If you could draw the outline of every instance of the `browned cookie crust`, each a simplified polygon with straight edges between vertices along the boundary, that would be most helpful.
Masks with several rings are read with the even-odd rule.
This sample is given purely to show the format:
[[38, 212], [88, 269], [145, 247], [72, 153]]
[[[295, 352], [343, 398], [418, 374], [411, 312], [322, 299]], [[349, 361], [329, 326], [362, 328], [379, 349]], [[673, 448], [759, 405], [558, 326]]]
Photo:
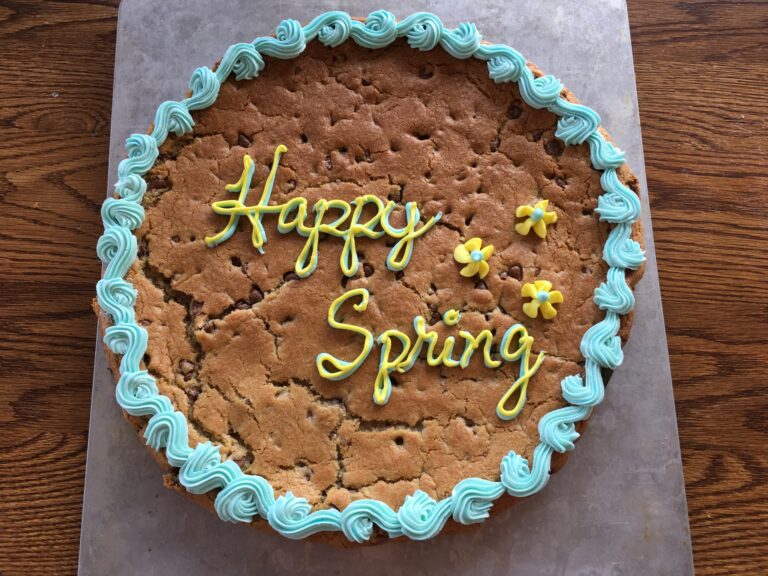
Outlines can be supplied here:
[[[196, 123], [191, 135], [169, 138], [148, 177], [144, 223], [138, 231], [139, 259], [126, 278], [138, 288], [137, 319], [150, 333], [145, 363], [161, 390], [188, 419], [191, 445], [210, 440], [247, 472], [266, 477], [279, 494], [289, 490], [318, 507], [343, 507], [358, 497], [376, 498], [397, 509], [417, 488], [436, 498], [446, 497], [459, 480], [474, 476], [498, 481], [500, 459], [512, 449], [528, 459], [539, 440], [537, 426], [542, 415], [565, 404], [560, 387], [561, 379], [584, 368], [578, 344], [587, 328], [603, 318], [591, 295], [607, 273], [600, 251], [610, 228], [593, 214], [601, 190], [598, 172], [591, 167], [587, 145], [566, 147], [555, 137], [556, 115], [528, 107], [513, 84], [494, 84], [481, 60], [457, 60], [440, 49], [416, 52], [399, 39], [390, 48], [373, 51], [349, 42], [334, 50], [315, 43], [293, 61], [271, 59], [256, 81], [225, 82], [213, 107], [192, 114]], [[319, 198], [347, 200], [368, 193], [400, 203], [416, 202], [425, 218], [443, 211], [438, 225], [415, 242], [412, 260], [403, 273], [393, 273], [384, 266], [389, 249], [385, 238], [356, 242], [361, 264], [357, 277], [345, 278], [338, 267], [342, 241], [327, 237], [320, 242], [318, 270], [302, 280], [292, 270], [305, 238], [277, 232], [276, 217], [263, 218], [269, 241], [262, 256], [252, 246], [245, 221], [231, 239], [211, 249], [202, 240], [222, 229], [227, 219], [212, 212], [210, 203], [233, 197], [223, 186], [239, 180], [244, 153], [253, 156], [256, 166], [250, 203], [256, 203], [278, 144], [289, 147], [281, 161], [272, 198], [276, 204], [301, 195], [311, 204]], [[517, 375], [517, 363], [488, 370], [476, 354], [468, 369], [434, 368], [419, 360], [410, 372], [398, 375], [387, 406], [375, 406], [371, 398], [378, 361], [378, 347], [352, 377], [335, 383], [319, 377], [314, 360], [320, 351], [351, 359], [360, 351], [360, 337], [330, 328], [325, 318], [330, 304], [346, 290], [367, 287], [372, 299], [365, 314], [342, 308], [346, 319], [377, 334], [391, 327], [410, 332], [414, 316], [423, 315], [442, 338], [459, 331], [440, 322], [440, 315], [451, 307], [463, 311], [460, 328], [476, 333], [487, 327], [495, 331], [496, 343], [511, 324], [524, 323], [547, 359], [530, 383], [527, 405], [517, 418], [506, 423], [496, 416], [496, 403]], [[531, 319], [522, 313], [521, 285], [536, 279], [548, 279], [566, 296], [555, 320]], [[462, 278], [452, 255], [454, 246], [476, 235], [495, 247], [490, 274], [483, 280]], [[515, 207], [546, 197], [559, 218], [544, 240], [515, 232]], [[637, 192], [636, 178], [625, 165], [618, 170], [621, 181]], [[622, 319], [622, 338], [628, 334], [630, 314]], [[640, 271], [629, 274], [630, 287], [642, 276]], [[145, 419], [130, 418], [140, 430]], [[642, 240], [638, 224], [633, 238]]]

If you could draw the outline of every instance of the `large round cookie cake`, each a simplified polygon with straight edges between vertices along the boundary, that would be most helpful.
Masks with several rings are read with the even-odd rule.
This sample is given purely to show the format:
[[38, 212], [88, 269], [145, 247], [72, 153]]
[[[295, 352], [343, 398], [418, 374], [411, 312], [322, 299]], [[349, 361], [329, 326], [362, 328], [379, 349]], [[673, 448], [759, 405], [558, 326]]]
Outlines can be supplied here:
[[417, 14], [398, 22], [381, 10], [358, 22], [339, 12], [325, 14], [306, 26], [285, 20], [274, 37], [233, 45], [216, 68], [196, 70], [187, 100], [161, 105], [150, 133], [131, 136], [114, 197], [104, 204], [105, 231], [98, 250], [107, 267], [99, 288], [99, 307], [120, 403], [166, 468], [166, 485], [197, 496], [226, 520], [268, 525], [290, 538], [341, 533], [344, 541], [379, 541], [404, 535], [417, 540], [434, 536], [447, 524], [475, 524], [499, 508], [543, 488], [551, 472], [559, 468], [593, 409], [603, 398], [604, 376], [621, 362], [621, 344], [628, 334], [642, 254], [636, 180], [592, 113], [553, 77], [544, 75], [507, 46], [483, 43], [472, 24], [449, 30], [433, 15]]

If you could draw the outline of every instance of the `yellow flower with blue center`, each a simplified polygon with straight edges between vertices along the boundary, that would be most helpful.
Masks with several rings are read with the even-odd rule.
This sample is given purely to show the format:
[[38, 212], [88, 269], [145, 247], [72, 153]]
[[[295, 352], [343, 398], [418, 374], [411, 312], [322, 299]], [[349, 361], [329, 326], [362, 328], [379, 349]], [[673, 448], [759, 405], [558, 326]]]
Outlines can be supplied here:
[[472, 238], [463, 244], [459, 244], [454, 251], [454, 257], [456, 261], [462, 264], [466, 264], [459, 273], [466, 278], [478, 275], [480, 279], [484, 278], [488, 273], [490, 268], [487, 262], [494, 250], [494, 246], [490, 245], [483, 247], [481, 238]]
[[519, 218], [527, 218], [524, 222], [518, 223], [515, 227], [516, 231], [522, 235], [527, 235], [531, 229], [541, 238], [546, 238], [547, 232], [547, 225], [557, 222], [557, 214], [554, 212], [547, 212], [548, 200], [541, 200], [533, 206], [525, 205], [519, 206], [516, 210], [516, 216]]
[[531, 302], [523, 304], [523, 310], [525, 314], [531, 318], [536, 318], [540, 310], [543, 317], [548, 320], [553, 319], [557, 314], [557, 310], [552, 305], [562, 303], [564, 300], [562, 293], [556, 290], [553, 291], [551, 282], [544, 280], [538, 280], [533, 283], [527, 283], [523, 285], [521, 292], [522, 297], [532, 298]]

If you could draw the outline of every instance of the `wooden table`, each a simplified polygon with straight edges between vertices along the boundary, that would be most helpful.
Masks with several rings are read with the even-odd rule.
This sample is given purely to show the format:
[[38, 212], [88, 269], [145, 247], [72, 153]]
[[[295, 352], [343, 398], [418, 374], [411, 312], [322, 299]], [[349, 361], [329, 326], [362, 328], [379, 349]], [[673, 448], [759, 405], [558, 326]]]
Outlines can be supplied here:
[[[629, 0], [648, 177], [681, 440], [697, 575], [768, 575], [768, 294], [765, 285], [768, 267], [768, 1]], [[105, 197], [117, 1], [0, 1], [0, 342], [0, 574], [68, 574], [76, 571], [88, 423], [95, 321], [89, 305], [101, 269], [93, 251], [101, 229], [99, 207]]]

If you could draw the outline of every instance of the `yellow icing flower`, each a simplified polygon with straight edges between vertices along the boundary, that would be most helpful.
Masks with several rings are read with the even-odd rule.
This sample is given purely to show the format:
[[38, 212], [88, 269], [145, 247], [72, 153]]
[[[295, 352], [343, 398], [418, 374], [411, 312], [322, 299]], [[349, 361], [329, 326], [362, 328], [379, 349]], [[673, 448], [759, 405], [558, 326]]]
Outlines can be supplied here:
[[533, 283], [528, 283], [524, 284], [520, 293], [524, 297], [532, 298], [532, 301], [523, 305], [523, 310], [525, 314], [531, 318], [536, 318], [540, 309], [544, 319], [551, 320], [557, 315], [557, 311], [552, 304], [558, 304], [564, 301], [563, 295], [558, 291], [552, 291], [552, 285], [549, 281], [543, 280], [538, 280]]
[[532, 228], [537, 235], [541, 238], [546, 238], [547, 232], [547, 225], [557, 222], [557, 214], [554, 212], [547, 212], [548, 200], [541, 200], [532, 207], [528, 205], [521, 205], [516, 210], [516, 216], [519, 218], [527, 217], [525, 221], [515, 225], [516, 231], [522, 235], [527, 235]]
[[492, 244], [482, 248], [482, 240], [479, 238], [473, 238], [463, 244], [459, 244], [454, 251], [454, 257], [456, 261], [462, 264], [467, 264], [461, 269], [460, 274], [465, 277], [470, 277], [476, 275], [481, 279], [485, 277], [488, 273], [490, 268], [487, 262], [494, 250]]

